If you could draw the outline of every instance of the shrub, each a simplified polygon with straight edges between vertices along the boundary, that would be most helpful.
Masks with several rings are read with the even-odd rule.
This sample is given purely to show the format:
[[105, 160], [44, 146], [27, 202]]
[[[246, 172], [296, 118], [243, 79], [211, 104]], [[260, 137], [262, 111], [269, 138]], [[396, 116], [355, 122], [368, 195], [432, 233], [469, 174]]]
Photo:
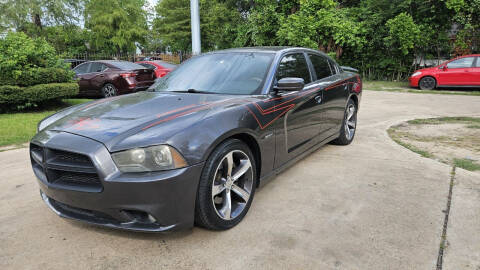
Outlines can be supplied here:
[[78, 84], [74, 82], [72, 83], [59, 83], [39, 84], [32, 86], [25, 87], [6, 85], [0, 86], [0, 111], [4, 112], [12, 110], [21, 110], [26, 108], [39, 106], [49, 101], [74, 96], [78, 94]]
[[[0, 39], [0, 85], [14, 85], [27, 86], [52, 82], [68, 82], [72, 81], [73, 75], [69, 69], [68, 65], [63, 62], [56, 54], [55, 49], [51, 46], [42, 38], [34, 39], [30, 38], [22, 32], [9, 32], [4, 39]], [[54, 73], [59, 73], [59, 75], [54, 75]]]
[[66, 70], [61, 68], [33, 68], [26, 71], [22, 72], [18, 79], [15, 79], [11, 77], [0, 80], [0, 85], [8, 85], [27, 86], [31, 86], [37, 84], [59, 83], [68, 82], [73, 82], [74, 72], [70, 70]]

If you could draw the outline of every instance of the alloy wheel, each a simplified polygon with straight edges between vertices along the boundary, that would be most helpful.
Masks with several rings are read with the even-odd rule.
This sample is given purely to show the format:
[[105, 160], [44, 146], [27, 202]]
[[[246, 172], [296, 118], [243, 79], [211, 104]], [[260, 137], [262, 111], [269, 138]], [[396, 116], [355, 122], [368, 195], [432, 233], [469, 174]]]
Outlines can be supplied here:
[[254, 179], [251, 161], [247, 154], [239, 150], [235, 150], [228, 153], [223, 157], [216, 170], [212, 184], [212, 201], [216, 214], [221, 218], [225, 220], [233, 220], [243, 212], [250, 198], [253, 186]]
[[350, 104], [347, 108], [347, 110], [344, 128], [345, 128], [345, 134], [348, 140], [351, 140], [353, 137], [355, 133], [356, 125], [356, 108], [354, 104]]
[[116, 90], [114, 86], [109, 84], [104, 86], [104, 96], [107, 97], [112, 97], [116, 95]]
[[431, 77], [424, 77], [426, 78], [422, 78], [420, 82], [420, 87], [421, 89], [430, 90], [435, 88], [435, 83], [436, 85], [435, 79]]

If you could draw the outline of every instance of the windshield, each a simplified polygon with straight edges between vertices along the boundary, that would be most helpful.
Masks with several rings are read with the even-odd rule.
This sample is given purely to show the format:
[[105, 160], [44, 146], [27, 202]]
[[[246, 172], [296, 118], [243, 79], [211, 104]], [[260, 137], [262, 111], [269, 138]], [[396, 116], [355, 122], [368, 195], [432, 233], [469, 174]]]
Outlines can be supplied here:
[[257, 94], [261, 91], [265, 78], [274, 56], [272, 53], [217, 53], [213, 54], [207, 54], [192, 58], [164, 77], [159, 79], [151, 88], [156, 91], [181, 91], [194, 90], [201, 92], [224, 94], [241, 94], [246, 95]]

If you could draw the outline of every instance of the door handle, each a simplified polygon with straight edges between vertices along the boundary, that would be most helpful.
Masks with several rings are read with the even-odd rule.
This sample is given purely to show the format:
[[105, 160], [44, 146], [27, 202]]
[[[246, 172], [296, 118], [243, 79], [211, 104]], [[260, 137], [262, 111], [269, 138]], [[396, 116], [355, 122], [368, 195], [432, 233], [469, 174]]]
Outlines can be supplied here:
[[314, 98], [319, 105], [322, 101], [322, 97], [319, 95]]

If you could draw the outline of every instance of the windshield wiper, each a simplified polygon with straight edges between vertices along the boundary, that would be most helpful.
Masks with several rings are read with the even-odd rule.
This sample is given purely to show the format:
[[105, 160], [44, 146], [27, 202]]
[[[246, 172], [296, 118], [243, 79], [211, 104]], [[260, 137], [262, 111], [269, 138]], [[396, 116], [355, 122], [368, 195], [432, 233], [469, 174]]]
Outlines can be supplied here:
[[187, 90], [180, 90], [170, 91], [172, 92], [189, 93], [193, 93], [210, 94], [215, 94], [214, 92], [204, 91], [198, 90], [191, 88]]

